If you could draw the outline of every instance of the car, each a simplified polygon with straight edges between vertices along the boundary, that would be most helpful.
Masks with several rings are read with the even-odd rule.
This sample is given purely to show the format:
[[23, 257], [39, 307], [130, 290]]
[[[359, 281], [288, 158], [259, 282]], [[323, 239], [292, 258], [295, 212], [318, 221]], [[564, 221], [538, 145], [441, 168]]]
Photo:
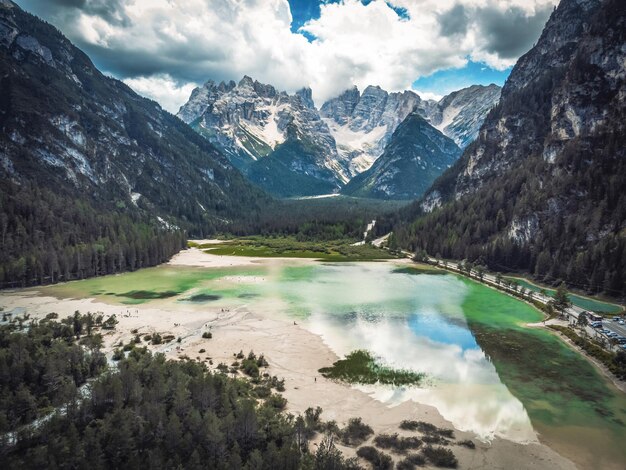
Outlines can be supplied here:
[[610, 331], [612, 332], [607, 333], [607, 337], [608, 336], [612, 338], [614, 338], [618, 337], [618, 334], [614, 332]]
[[620, 325], [626, 325], [626, 322], [623, 320], [621, 320], [617, 323]]
[[602, 333], [606, 334], [610, 333], [610, 330], [606, 329], [602, 329]]
[[600, 322], [595, 322], [591, 323], [591, 325], [593, 328], [600, 328], [602, 327], [602, 323]]
[[617, 342], [620, 344], [626, 344], [626, 338], [622, 337], [618, 337], [620, 338], [617, 338]]
[[615, 322], [617, 322], [621, 320], [621, 318], [619, 317], [614, 317], [613, 320]]

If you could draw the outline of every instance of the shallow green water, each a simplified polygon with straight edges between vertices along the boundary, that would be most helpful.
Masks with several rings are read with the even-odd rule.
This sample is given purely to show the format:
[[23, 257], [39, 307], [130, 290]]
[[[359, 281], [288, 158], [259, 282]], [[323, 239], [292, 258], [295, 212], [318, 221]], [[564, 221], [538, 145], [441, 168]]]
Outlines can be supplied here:
[[386, 365], [422, 372], [428, 376], [424, 388], [361, 387], [367, 392], [390, 404], [410, 399], [434, 406], [459, 429], [471, 431], [484, 438], [499, 436], [518, 441], [532, 441], [537, 435], [566, 456], [573, 455], [582, 468], [595, 462], [606, 468], [626, 461], [626, 447], [622, 443], [626, 430], [626, 397], [602, 377], [585, 359], [548, 331], [523, 326], [542, 319], [541, 314], [530, 306], [490, 288], [451, 274], [437, 275], [399, 270], [391, 263], [323, 264], [290, 265], [286, 262], [281, 265], [270, 263], [253, 267], [208, 269], [198, 268], [158, 267], [127, 274], [70, 283], [42, 290], [60, 297], [95, 297], [110, 303], [145, 304], [191, 312], [195, 310], [225, 306], [245, 306], [254, 311], [297, 317], [307, 328], [316, 333], [340, 356], [356, 349], [368, 349]]
[[[587, 297], [585, 297], [570, 293], [568, 296], [573, 304], [583, 309], [601, 313], [619, 313], [622, 309], [620, 306]], [[556, 291], [553, 289], [541, 287], [521, 278], [506, 278], [516, 282], [521, 286], [532, 291], [537, 292], [545, 291], [547, 295], [553, 297]]]

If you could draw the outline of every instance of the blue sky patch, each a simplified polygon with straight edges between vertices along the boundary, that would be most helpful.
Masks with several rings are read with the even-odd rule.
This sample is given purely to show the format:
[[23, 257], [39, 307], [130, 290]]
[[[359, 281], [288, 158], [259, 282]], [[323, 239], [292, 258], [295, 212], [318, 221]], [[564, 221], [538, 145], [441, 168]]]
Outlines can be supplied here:
[[430, 75], [419, 78], [413, 82], [412, 88], [419, 91], [434, 93], [438, 95], [445, 95], [449, 93], [475, 84], [486, 85], [493, 83], [497, 85], [502, 86], [510, 74], [512, 67], [501, 71], [492, 68], [482, 63], [474, 62], [470, 60], [465, 67], [438, 71]]

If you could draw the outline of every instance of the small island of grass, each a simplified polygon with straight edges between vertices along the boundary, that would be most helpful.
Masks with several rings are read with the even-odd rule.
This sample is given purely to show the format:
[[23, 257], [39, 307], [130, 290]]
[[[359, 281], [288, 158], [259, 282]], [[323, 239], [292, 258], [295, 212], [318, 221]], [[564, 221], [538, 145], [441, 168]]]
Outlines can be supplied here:
[[368, 351], [362, 350], [356, 350], [347, 355], [346, 358], [335, 362], [332, 366], [319, 369], [319, 371], [324, 377], [328, 378], [356, 384], [373, 384], [378, 383], [388, 385], [402, 386], [409, 385], [420, 385], [426, 374], [405, 370], [398, 370], [379, 364], [373, 356]]

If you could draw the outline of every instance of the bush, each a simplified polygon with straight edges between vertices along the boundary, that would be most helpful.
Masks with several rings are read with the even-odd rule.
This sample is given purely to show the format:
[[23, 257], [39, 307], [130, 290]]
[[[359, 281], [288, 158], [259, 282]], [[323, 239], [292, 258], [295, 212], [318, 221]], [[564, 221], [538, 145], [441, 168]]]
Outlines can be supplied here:
[[146, 334], [143, 339], [144, 339], [144, 341], [148, 342], [152, 340], [152, 336], [150, 334]]
[[357, 456], [366, 460], [371, 463], [374, 470], [389, 470], [393, 469], [393, 462], [390, 456], [384, 453], [379, 451], [371, 446], [363, 446], [357, 450]]
[[211, 339], [212, 337], [212, 333], [210, 332], [205, 332], [202, 334], [202, 338], [205, 339]]
[[409, 454], [406, 458], [399, 462], [396, 466], [397, 470], [414, 470], [416, 467], [420, 467], [426, 465], [426, 459], [420, 454]]
[[362, 418], [352, 418], [348, 421], [348, 425], [340, 432], [341, 441], [346, 445], [358, 445], [368, 439], [373, 433], [373, 429], [368, 425], [362, 422]]
[[287, 404], [287, 400], [285, 398], [278, 394], [273, 394], [269, 396], [270, 397], [266, 400], [266, 404], [271, 407], [275, 409], [280, 411], [284, 409], [285, 408]]
[[112, 360], [117, 361], [118, 361], [124, 358], [124, 353], [123, 351], [119, 349], [115, 349], [113, 353]]
[[458, 442], [458, 445], [466, 447], [470, 449], [475, 449], [476, 447], [475, 443], [473, 441], [469, 440], [465, 440]]
[[422, 421], [408, 420], [403, 420], [400, 425], [400, 429], [411, 431], [417, 431], [421, 432], [425, 434], [437, 435], [448, 438], [453, 439], [454, 437], [454, 431], [450, 429], [444, 428], [439, 428], [433, 424]]
[[201, 354], [206, 352], [206, 350], [204, 349], [200, 349], [199, 352]]
[[261, 354], [256, 361], [259, 368], [262, 367], [268, 367], [269, 365], [263, 354]]
[[427, 460], [432, 464], [438, 467], [451, 468], [456, 468], [458, 465], [458, 461], [452, 451], [443, 447], [433, 447], [429, 445], [421, 451], [422, 453]]
[[269, 398], [271, 394], [271, 390], [268, 386], [260, 385], [256, 387], [255, 386], [254, 391], [255, 393], [258, 398], [263, 399]]
[[156, 333], [152, 336], [152, 343], [153, 345], [157, 345], [162, 344], [162, 338], [160, 334]]
[[416, 437], [399, 437], [397, 433], [392, 435], [386, 434], [381, 434], [375, 437], [374, 442], [376, 446], [385, 449], [391, 449], [399, 453], [403, 453], [410, 449], [417, 449], [422, 445], [422, 441]]
[[259, 377], [259, 368], [255, 360], [249, 359], [244, 359], [241, 365], [241, 368], [244, 372], [247, 375], [254, 378]]

